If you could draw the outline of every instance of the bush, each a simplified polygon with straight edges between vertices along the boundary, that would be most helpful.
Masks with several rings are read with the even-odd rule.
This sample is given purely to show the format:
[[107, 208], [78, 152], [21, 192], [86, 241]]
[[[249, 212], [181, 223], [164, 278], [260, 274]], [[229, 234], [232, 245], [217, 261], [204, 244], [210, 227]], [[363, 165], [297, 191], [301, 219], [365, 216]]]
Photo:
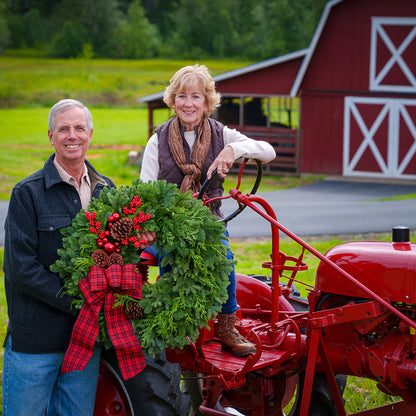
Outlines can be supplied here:
[[72, 21], [64, 22], [64, 26], [52, 40], [49, 54], [51, 57], [74, 58], [82, 55], [84, 46], [88, 42], [86, 38], [86, 31], [82, 25]]

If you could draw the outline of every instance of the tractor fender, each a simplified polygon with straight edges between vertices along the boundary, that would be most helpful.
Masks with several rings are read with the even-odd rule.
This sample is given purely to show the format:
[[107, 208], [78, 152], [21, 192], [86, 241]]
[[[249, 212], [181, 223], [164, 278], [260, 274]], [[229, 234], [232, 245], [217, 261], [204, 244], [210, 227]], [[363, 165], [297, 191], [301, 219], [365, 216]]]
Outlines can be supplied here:
[[[238, 305], [242, 308], [255, 309], [259, 307], [263, 310], [272, 310], [272, 295], [271, 286], [255, 277], [236, 273], [236, 293]], [[279, 308], [284, 311], [291, 311], [295, 309], [284, 296], [279, 296]]]

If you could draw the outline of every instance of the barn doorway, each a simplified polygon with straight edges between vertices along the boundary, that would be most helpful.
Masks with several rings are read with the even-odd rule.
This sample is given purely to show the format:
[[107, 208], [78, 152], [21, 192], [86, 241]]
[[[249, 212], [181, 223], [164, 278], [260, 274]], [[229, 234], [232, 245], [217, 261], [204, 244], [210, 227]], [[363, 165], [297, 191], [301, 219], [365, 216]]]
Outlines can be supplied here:
[[361, 176], [385, 178], [416, 179], [416, 100], [410, 99], [376, 98], [372, 97], [345, 97], [344, 106], [343, 170], [344, 176]]

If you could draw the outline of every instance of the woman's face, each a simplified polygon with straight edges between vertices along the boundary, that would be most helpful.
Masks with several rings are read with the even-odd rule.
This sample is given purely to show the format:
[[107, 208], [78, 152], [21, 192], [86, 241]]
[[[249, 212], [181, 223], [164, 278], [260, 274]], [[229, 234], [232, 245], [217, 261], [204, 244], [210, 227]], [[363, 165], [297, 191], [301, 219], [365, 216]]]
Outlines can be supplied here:
[[175, 110], [176, 114], [180, 120], [182, 125], [185, 126], [186, 131], [191, 131], [199, 124], [202, 119], [204, 113], [208, 108], [203, 90], [199, 88], [194, 87], [186, 90], [179, 93], [175, 96]]

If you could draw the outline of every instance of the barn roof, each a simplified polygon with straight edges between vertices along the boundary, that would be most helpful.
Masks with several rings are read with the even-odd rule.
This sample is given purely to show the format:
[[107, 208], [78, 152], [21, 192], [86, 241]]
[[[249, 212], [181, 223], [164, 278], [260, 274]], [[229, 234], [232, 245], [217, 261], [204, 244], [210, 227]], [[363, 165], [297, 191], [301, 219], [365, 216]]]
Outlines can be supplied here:
[[[247, 75], [270, 67], [287, 63], [287, 62], [302, 58], [307, 55], [308, 49], [304, 49], [297, 51], [263, 61], [237, 69], [220, 74], [213, 77], [216, 84], [222, 82]], [[144, 96], [138, 99], [138, 102], [144, 103], [149, 102], [161, 100], [163, 97], [164, 91], [159, 92]], [[235, 91], [242, 93], [245, 91]]]
[[344, 0], [330, 0], [326, 5], [322, 14], [319, 22], [309, 47], [307, 50], [307, 53], [302, 63], [292, 87], [290, 94], [291, 97], [296, 97], [301, 83], [303, 79], [308, 67], [324, 27], [327, 21], [332, 8], [332, 7]]

